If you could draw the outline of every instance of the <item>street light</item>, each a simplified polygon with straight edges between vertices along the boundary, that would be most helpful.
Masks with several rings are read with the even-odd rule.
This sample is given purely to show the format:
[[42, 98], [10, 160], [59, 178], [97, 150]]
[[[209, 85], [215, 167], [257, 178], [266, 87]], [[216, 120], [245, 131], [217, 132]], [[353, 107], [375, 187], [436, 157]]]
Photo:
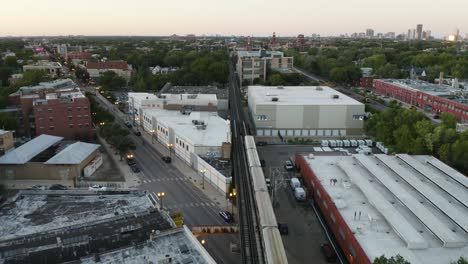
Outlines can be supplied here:
[[165, 195], [165, 192], [159, 192], [157, 193], [157, 197], [158, 197], [160, 201], [160, 206], [162, 210], [163, 207], [163, 199]]
[[202, 175], [202, 189], [204, 189], [205, 175], [205, 174], [207, 170], [205, 169], [200, 169], [200, 171]]
[[203, 244], [204, 246], [206, 242], [203, 238], [201, 241], [202, 246]]
[[154, 134], [155, 130], [153, 128], [151, 131], [150, 129], [151, 137], [151, 143], [154, 144]]
[[104, 126], [105, 124], [105, 122], [100, 122], [99, 124], [100, 126]]
[[233, 203], [234, 199], [236, 196], [236, 191], [234, 188], [233, 191], [229, 193], [229, 197], [231, 200], [231, 212], [234, 216], [233, 206]]
[[174, 144], [171, 143], [167, 144], [167, 145], [169, 149], [171, 160], [172, 158], [172, 151], [173, 145]]

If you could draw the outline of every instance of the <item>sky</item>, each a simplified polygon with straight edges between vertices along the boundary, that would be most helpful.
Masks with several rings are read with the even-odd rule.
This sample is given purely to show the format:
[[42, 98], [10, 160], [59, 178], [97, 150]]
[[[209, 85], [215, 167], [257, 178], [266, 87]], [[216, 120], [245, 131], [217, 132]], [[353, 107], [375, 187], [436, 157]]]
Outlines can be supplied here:
[[316, 33], [326, 36], [357, 32], [363, 32], [368, 28], [373, 28], [376, 32], [390, 32], [403, 33], [420, 23], [424, 25], [423, 30], [431, 30], [433, 35], [441, 37], [451, 34], [458, 28], [463, 36], [468, 32], [468, 0], [446, 0], [442, 1], [420, 0], [249, 0], [81, 0], [77, 1], [65, 0], [2, 0], [0, 20], [0, 36], [77, 35], [184, 35], [189, 34], [204, 35], [236, 35], [269, 36], [274, 32], [279, 36], [295, 36], [299, 34], [309, 35]]

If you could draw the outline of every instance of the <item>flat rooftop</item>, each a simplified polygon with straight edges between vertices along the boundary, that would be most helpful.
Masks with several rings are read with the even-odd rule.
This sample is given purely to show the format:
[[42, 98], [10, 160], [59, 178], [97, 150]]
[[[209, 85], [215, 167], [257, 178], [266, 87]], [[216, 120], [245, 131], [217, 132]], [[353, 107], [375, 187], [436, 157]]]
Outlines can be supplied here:
[[[231, 138], [230, 125], [229, 121], [222, 118], [215, 112], [192, 112], [188, 115], [184, 115], [179, 111], [172, 111], [160, 109], [145, 109], [144, 112], [146, 116], [154, 116], [157, 120], [157, 121], [174, 129], [178, 135], [180, 135], [192, 141], [193, 145], [214, 146], [221, 146], [223, 142], [230, 142]], [[202, 121], [206, 124], [206, 128], [202, 129], [193, 123], [192, 120]]]
[[[255, 104], [284, 105], [363, 105], [360, 102], [338, 91], [326, 86], [248, 86], [248, 100], [254, 100]], [[277, 101], [272, 101], [272, 98], [277, 98]]]
[[350, 156], [326, 156], [304, 157], [334, 203], [344, 220], [371, 261], [383, 254], [387, 256], [401, 255], [412, 264], [421, 263], [437, 264], [454, 262], [461, 256], [468, 257], [468, 194], [467, 190], [468, 178], [431, 156], [411, 156], [403, 153], [393, 156], [381, 154], [369, 156], [361, 154]]
[[4, 204], [0, 210], [0, 220], [2, 224], [0, 228], [0, 262], [11, 263], [62, 263], [66, 262], [79, 263], [79, 259], [91, 256], [95, 257], [102, 253], [142, 244], [150, 238], [150, 234], [154, 231], [162, 232], [173, 228], [166, 216], [161, 213], [153, 207], [157, 202], [152, 194], [141, 191], [120, 190], [116, 191], [96, 192], [83, 190], [46, 191], [36, 190], [23, 190]]
[[442, 85], [436, 84], [431, 83], [419, 80], [399, 79], [377, 79], [380, 81], [400, 87], [408, 90], [415, 91], [420, 91], [430, 95], [446, 98], [451, 100], [457, 102], [468, 105], [468, 99], [463, 98], [462, 94], [463, 90], [451, 87], [451, 86], [443, 84]]
[[177, 94], [215, 94], [217, 99], [226, 99], [228, 96], [228, 90], [226, 89], [220, 89], [216, 86], [171, 86], [165, 91], [166, 93]]
[[130, 264], [151, 263], [166, 263], [170, 257], [172, 263], [189, 263], [193, 264], [216, 263], [201, 245], [193, 239], [195, 239], [189, 230], [185, 227], [162, 232], [151, 240], [145, 242], [136, 247], [129, 247], [113, 251], [108, 253], [99, 254], [99, 262], [95, 261], [94, 257], [81, 258], [80, 263], [85, 264], [101, 263], [105, 264], [120, 263]]
[[26, 163], [42, 152], [63, 140], [63, 137], [52, 136], [43, 134], [37, 137], [0, 157], [0, 164], [24, 164]]
[[85, 190], [50, 191], [44, 190], [26, 190], [21, 192], [8, 203], [1, 208], [0, 213], [0, 242], [6, 240], [21, 236], [87, 223], [94, 221], [109, 219], [119, 215], [144, 211], [152, 207], [152, 204], [144, 192], [128, 192], [120, 194], [113, 193], [108, 195], [95, 193]]

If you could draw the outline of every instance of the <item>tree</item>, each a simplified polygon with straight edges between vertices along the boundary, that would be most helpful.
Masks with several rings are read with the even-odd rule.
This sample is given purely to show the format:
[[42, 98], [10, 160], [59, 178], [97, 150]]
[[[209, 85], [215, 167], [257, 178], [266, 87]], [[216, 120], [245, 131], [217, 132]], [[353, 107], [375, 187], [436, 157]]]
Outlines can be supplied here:
[[103, 89], [108, 90], [114, 91], [123, 88], [126, 84], [126, 80], [122, 77], [118, 76], [114, 71], [107, 71], [102, 74], [102, 75], [99, 79], [99, 80], [98, 84], [102, 86]]
[[89, 74], [86, 69], [83, 68], [78, 66], [78, 67], [75, 68], [75, 74], [78, 80], [79, 80], [84, 83], [86, 83], [88, 82], [90, 77]]
[[449, 264], [468, 264], [468, 260], [466, 259], [462, 256], [456, 261], [453, 261]]
[[400, 255], [399, 254], [395, 256], [393, 256], [390, 258], [389, 259], [384, 256], [386, 255], [383, 255], [379, 257], [374, 259], [373, 264], [410, 264], [410, 262], [406, 260]]
[[120, 160], [122, 160], [125, 155], [131, 150], [137, 149], [133, 141], [127, 136], [119, 135], [118, 137], [117, 135], [116, 142], [117, 142], [115, 146], [120, 156]]
[[440, 115], [440, 119], [442, 120], [442, 125], [443, 125], [447, 128], [456, 128], [457, 120], [456, 116], [455, 116], [452, 114], [445, 112]]
[[24, 72], [23, 74], [23, 78], [18, 81], [15, 86], [17, 87], [28, 86], [38, 85], [40, 82], [44, 82], [52, 80], [51, 79], [49, 75], [48, 75], [46, 71], [42, 70], [32, 69], [34, 70], [29, 70]]
[[1, 125], [0, 129], [11, 130], [18, 130], [19, 126], [19, 122], [15, 117], [8, 113], [4, 112], [0, 112], [0, 125]]
[[285, 81], [279, 73], [273, 73], [269, 78], [270, 85], [274, 86], [278, 86], [285, 85], [286, 82]]

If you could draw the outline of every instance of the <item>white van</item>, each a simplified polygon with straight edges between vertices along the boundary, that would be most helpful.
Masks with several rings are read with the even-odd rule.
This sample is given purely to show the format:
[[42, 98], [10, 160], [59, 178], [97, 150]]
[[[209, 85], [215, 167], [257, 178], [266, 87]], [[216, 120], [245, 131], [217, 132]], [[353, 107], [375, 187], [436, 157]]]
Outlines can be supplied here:
[[295, 178], [291, 178], [290, 183], [290, 185], [293, 191], [294, 190], [297, 188], [302, 186], [301, 185], [300, 182], [298, 178], [294, 177]]
[[304, 189], [302, 187], [298, 187], [294, 189], [294, 195], [297, 201], [305, 201], [306, 197], [306, 195]]

